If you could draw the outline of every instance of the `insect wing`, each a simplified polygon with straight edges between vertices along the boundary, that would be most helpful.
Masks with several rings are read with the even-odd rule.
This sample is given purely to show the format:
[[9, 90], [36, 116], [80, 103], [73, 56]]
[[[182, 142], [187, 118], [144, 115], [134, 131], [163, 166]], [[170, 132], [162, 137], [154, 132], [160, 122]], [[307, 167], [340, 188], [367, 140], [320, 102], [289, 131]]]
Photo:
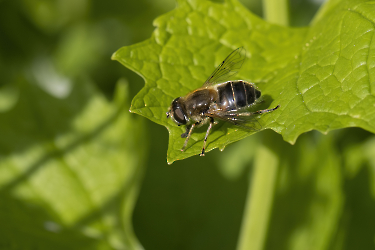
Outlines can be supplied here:
[[251, 131], [257, 131], [261, 130], [262, 127], [258, 120], [256, 119], [257, 115], [252, 112], [248, 112], [239, 110], [221, 111], [217, 111], [210, 112], [210, 111], [205, 115], [224, 121], [229, 122], [246, 130]]
[[202, 87], [213, 85], [212, 84], [224, 81], [230, 77], [235, 75], [242, 66], [242, 65], [246, 58], [246, 50], [242, 47], [235, 49], [231, 54], [228, 55], [228, 56], [215, 70], [212, 74], [205, 82]]

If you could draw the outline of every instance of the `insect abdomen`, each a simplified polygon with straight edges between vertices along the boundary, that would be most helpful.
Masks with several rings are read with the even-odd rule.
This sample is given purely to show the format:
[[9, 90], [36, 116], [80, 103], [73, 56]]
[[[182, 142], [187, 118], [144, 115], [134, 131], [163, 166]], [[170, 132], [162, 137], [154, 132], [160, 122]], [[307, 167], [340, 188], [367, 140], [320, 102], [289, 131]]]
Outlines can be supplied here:
[[229, 81], [221, 84], [217, 87], [219, 98], [218, 104], [221, 109], [226, 110], [235, 110], [249, 106], [255, 102], [261, 95], [260, 91], [255, 88], [253, 84], [243, 81]]

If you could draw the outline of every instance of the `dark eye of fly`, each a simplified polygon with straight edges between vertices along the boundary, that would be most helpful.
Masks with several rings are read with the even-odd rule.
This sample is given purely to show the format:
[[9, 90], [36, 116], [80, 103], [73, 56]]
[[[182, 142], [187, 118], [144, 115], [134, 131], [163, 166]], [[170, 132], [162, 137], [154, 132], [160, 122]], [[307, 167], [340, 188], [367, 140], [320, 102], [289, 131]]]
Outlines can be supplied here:
[[186, 118], [186, 116], [180, 102], [179, 103], [180, 98], [181, 97], [177, 98], [172, 102], [172, 110], [174, 119], [178, 124], [183, 125], [187, 123]]
[[178, 108], [174, 110], [174, 117], [177, 123], [178, 122], [180, 124], [186, 124], [185, 116], [184, 115], [181, 109], [179, 108]]

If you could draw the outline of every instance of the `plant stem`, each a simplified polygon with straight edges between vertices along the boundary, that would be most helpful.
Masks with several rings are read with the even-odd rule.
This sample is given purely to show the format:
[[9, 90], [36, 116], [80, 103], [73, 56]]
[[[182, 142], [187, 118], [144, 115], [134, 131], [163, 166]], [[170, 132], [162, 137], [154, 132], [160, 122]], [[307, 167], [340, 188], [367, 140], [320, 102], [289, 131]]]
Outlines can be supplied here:
[[269, 22], [281, 25], [288, 26], [289, 24], [289, 1], [287, 0], [263, 0], [264, 18]]
[[[251, 176], [252, 180], [249, 186], [247, 197], [247, 202], [245, 207], [242, 227], [237, 248], [239, 250], [262, 250], [264, 247], [271, 211], [279, 163], [279, 156], [271, 149], [272, 145], [269, 141], [268, 143], [259, 145], [258, 151], [256, 155], [254, 166], [254, 170]], [[289, 15], [288, 0], [263, 0], [265, 19], [270, 22], [287, 26], [289, 23]]]
[[237, 248], [239, 250], [259, 250], [263, 249], [267, 231], [271, 211], [275, 185], [277, 176], [279, 162], [278, 155], [267, 146], [261, 144], [256, 155], [254, 166], [254, 170], [252, 174], [252, 181], [249, 186], [243, 220], [240, 236]]

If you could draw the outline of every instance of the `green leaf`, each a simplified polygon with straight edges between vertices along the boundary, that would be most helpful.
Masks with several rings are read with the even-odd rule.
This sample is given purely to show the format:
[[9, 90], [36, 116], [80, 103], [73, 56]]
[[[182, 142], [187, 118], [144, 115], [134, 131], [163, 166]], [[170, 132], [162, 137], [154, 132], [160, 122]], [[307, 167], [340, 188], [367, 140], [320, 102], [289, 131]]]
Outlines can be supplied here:
[[[338, 0], [326, 5], [309, 28], [290, 28], [270, 24], [253, 15], [236, 0], [227, 0], [223, 4], [206, 1], [191, 0], [178, 2], [178, 6], [175, 10], [156, 19], [154, 24], [158, 27], [151, 38], [141, 43], [119, 49], [112, 57], [140, 75], [145, 79], [145, 87], [133, 98], [131, 111], [146, 117], [155, 122], [167, 127], [170, 135], [168, 153], [168, 163], [200, 153], [207, 127], [197, 129], [193, 134], [185, 152], [180, 151], [184, 141], [180, 136], [185, 130], [166, 118], [165, 114], [174, 98], [185, 95], [190, 91], [200, 86], [222, 60], [233, 50], [241, 46], [246, 49], [248, 58], [236, 78], [254, 82], [262, 92], [264, 99], [261, 108], [272, 108], [280, 104], [280, 108], [276, 111], [259, 117], [259, 121], [264, 129], [271, 129], [282, 135], [284, 140], [293, 144], [300, 134], [312, 130], [317, 130], [323, 133], [336, 129], [356, 126], [375, 133], [375, 113], [373, 108], [375, 104], [375, 51], [374, 26], [375, 6], [368, 1]], [[252, 134], [232, 125], [219, 123], [214, 128], [208, 139], [207, 151], [217, 148], [223, 149], [227, 145]]]
[[0, 113], [0, 128], [2, 140], [0, 142], [0, 231], [1, 235], [0, 244], [3, 248], [14, 249], [142, 249], [132, 231], [131, 216], [143, 171], [140, 164], [147, 147], [144, 141], [142, 122], [131, 118], [126, 108], [127, 102], [125, 95], [128, 91], [125, 83], [119, 81], [115, 102], [109, 102], [88, 83], [83, 82], [74, 86], [67, 98], [58, 99], [49, 95], [34, 84], [23, 81], [18, 84], [19, 94], [18, 102], [9, 111]]

